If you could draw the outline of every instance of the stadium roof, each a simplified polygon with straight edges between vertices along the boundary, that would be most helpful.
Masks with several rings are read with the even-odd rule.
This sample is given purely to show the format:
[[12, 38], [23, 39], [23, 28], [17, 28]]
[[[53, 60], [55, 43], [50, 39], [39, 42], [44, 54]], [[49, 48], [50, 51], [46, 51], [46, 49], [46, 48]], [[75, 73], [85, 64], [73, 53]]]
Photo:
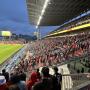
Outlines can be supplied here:
[[72, 19], [67, 22], [66, 22], [63, 24], [62, 24], [56, 29], [49, 33], [48, 34], [54, 33], [60, 31], [60, 30], [63, 26], [64, 29], [65, 25], [67, 25], [78, 20], [83, 19], [81, 18], [90, 16], [90, 11], [88, 11]]
[[43, 26], [53, 26], [60, 25], [68, 21], [77, 16], [78, 16], [83, 13], [89, 10], [90, 10], [90, 4], [89, 6], [90, 0], [27, 0], [27, 6], [30, 20], [31, 24], [37, 25], [38, 27], [38, 25]]
[[79, 26], [73, 27], [69, 29], [65, 30], [60, 30], [53, 33], [47, 35], [46, 37], [49, 37], [61, 35], [73, 33], [73, 34], [79, 32], [83, 32], [84, 31], [85, 32], [90, 31], [90, 23], [86, 24], [84, 24]]

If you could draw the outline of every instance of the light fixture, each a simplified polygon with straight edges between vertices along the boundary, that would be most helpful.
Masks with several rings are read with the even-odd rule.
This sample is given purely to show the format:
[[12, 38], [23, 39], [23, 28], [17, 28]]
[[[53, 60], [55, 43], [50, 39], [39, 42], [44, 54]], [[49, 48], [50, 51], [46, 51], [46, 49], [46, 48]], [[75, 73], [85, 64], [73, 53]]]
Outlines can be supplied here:
[[48, 5], [50, 0], [45, 0], [41, 13], [41, 15], [40, 15], [37, 23], [36, 28], [37, 29], [42, 19], [46, 9]]

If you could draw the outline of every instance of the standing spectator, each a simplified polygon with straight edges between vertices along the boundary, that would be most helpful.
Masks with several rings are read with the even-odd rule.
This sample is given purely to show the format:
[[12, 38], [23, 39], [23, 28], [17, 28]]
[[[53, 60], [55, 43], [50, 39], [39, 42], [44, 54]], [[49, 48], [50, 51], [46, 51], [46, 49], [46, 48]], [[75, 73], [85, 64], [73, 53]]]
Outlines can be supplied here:
[[[19, 88], [20, 89], [18, 85], [16, 84], [18, 84], [20, 80], [18, 75], [12, 75], [10, 79], [11, 83], [8, 87], [8, 90], [12, 90], [13, 88]], [[17, 90], [18, 90], [19, 89], [17, 89]]]
[[[9, 88], [19, 88], [15, 90], [27, 90], [27, 88], [25, 82], [26, 81], [22, 81], [25, 79], [22, 80], [20, 77], [20, 75], [13, 75], [11, 78], [12, 85], [9, 86]], [[21, 75], [21, 77], [22, 77], [22, 76]]]
[[42, 69], [42, 73], [43, 77], [42, 75], [42, 80], [34, 85], [32, 89], [33, 90], [53, 90], [53, 88], [51, 76], [49, 73], [49, 68], [47, 67], [43, 67]]
[[82, 68], [81, 71], [81, 73], [84, 73], [84, 68]]
[[61, 73], [58, 73], [58, 69], [55, 65], [53, 69], [54, 69], [54, 74], [56, 81], [55, 79], [56, 83], [55, 82], [56, 87], [55, 85], [56, 90], [61, 90], [62, 81], [62, 77]]
[[41, 80], [41, 76], [39, 70], [39, 69], [38, 67], [36, 74], [37, 72], [37, 79]]
[[21, 72], [19, 76], [21, 81], [25, 81], [24, 82], [26, 81], [26, 74], [22, 72]]
[[31, 90], [32, 86], [37, 82], [37, 73], [35, 72], [34, 71], [31, 75], [31, 76], [27, 84], [28, 90]]
[[2, 75], [5, 76], [6, 82], [10, 81], [9, 80], [9, 73], [5, 71], [7, 70], [3, 69], [2, 71]]
[[21, 73], [19, 76], [20, 81], [17, 83], [17, 84], [20, 89], [21, 90], [27, 90], [26, 81], [25, 83], [26, 79], [26, 74], [22, 72]]

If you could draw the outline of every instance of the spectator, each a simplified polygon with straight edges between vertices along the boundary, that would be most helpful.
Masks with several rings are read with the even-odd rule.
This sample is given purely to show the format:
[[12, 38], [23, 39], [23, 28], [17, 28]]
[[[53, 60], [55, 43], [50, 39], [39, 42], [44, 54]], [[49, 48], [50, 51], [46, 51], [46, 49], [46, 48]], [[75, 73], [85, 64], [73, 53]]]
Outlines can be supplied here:
[[20, 89], [21, 90], [27, 90], [27, 86], [25, 80], [26, 82], [26, 75], [23, 73], [19, 75], [19, 78], [20, 80], [17, 84]]
[[37, 79], [41, 80], [41, 76], [39, 70], [39, 69], [38, 67], [36, 74], [37, 72]]
[[27, 84], [28, 90], [31, 90], [32, 86], [37, 82], [37, 73], [36, 72], [32, 72], [31, 76]]
[[42, 75], [42, 80], [34, 85], [32, 90], [53, 90], [53, 88], [51, 76], [49, 73], [49, 68], [47, 67], [43, 67], [42, 69], [42, 73], [43, 77]]
[[81, 71], [81, 73], [84, 73], [84, 68], [82, 68]]
[[5, 71], [7, 70], [3, 69], [2, 71], [2, 75], [5, 76], [6, 82], [10, 81], [9, 80], [9, 73]]
[[62, 77], [61, 73], [58, 73], [58, 69], [55, 65], [53, 69], [54, 71], [54, 75], [56, 80], [54, 81], [56, 81], [55, 85], [57, 86], [55, 86], [56, 90], [61, 90], [62, 81]]
[[9, 86], [9, 88], [15, 86], [19, 88], [21, 90], [27, 90], [27, 85], [26, 87], [25, 81], [23, 81], [25, 78], [23, 80], [22, 75], [20, 79], [20, 75], [13, 75], [11, 78], [12, 85]]
[[0, 75], [0, 90], [7, 90], [7, 86], [5, 77], [2, 75]]

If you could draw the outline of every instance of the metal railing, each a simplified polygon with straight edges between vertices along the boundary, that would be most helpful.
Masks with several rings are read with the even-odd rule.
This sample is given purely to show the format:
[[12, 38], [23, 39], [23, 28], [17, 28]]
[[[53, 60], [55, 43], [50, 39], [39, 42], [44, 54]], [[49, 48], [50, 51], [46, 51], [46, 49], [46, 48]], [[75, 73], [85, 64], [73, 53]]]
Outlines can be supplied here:
[[[62, 90], [79, 90], [81, 88], [87, 87], [88, 86], [89, 88], [90, 84], [90, 73], [83, 73], [85, 74], [81, 73], [79, 74], [66, 74], [62, 76]], [[79, 89], [76, 89], [77, 88]]]

